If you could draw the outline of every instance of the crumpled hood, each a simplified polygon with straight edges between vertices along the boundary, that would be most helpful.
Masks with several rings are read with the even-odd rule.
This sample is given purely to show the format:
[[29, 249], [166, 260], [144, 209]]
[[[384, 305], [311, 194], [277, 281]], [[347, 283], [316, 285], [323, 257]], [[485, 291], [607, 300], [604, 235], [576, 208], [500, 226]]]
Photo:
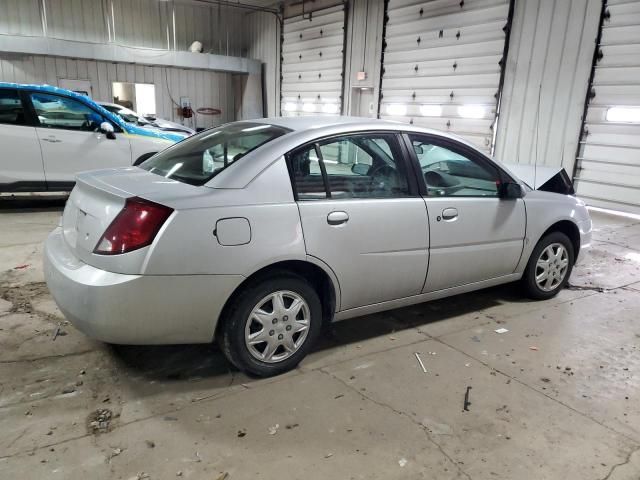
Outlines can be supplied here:
[[540, 166], [525, 164], [502, 164], [519, 179], [532, 189], [563, 194], [573, 194], [575, 193], [571, 179], [563, 167], [559, 166]]

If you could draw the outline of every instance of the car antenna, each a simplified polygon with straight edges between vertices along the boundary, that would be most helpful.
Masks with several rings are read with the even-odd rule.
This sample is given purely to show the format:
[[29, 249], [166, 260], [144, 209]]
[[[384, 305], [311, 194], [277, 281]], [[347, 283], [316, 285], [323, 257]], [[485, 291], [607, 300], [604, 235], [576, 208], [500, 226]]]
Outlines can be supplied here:
[[534, 167], [534, 174], [533, 189], [536, 190], [537, 174], [538, 152], [539, 130], [539, 124], [541, 104], [541, 84], [540, 82], [539, 87], [538, 105], [536, 117], [536, 133], [535, 144]]

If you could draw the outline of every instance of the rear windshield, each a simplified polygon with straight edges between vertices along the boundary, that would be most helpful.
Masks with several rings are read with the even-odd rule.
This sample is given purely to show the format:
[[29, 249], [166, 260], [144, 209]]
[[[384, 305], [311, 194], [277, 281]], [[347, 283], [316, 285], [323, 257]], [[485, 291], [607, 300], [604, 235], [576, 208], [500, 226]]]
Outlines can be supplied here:
[[288, 133], [290, 130], [277, 126], [266, 124], [243, 122], [226, 125], [197, 134], [155, 155], [142, 163], [139, 167], [152, 173], [193, 185], [203, 185], [220, 172], [253, 150], [276, 138]]

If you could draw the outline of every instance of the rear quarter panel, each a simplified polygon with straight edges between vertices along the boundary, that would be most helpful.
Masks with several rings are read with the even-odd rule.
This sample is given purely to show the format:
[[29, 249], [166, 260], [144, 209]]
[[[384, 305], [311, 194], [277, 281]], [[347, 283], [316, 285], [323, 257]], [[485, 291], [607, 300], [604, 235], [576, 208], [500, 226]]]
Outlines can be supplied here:
[[[153, 275], [182, 274], [227, 274], [248, 276], [263, 267], [285, 260], [306, 260], [306, 254], [298, 207], [294, 200], [284, 158], [281, 158], [266, 169], [244, 189], [211, 189], [211, 194], [201, 197], [164, 202], [176, 209], [176, 214], [153, 246], [142, 273]], [[214, 233], [217, 222], [226, 218], [246, 218], [250, 225], [251, 237], [249, 243], [233, 246], [222, 246]], [[161, 197], [151, 199], [163, 203]]]

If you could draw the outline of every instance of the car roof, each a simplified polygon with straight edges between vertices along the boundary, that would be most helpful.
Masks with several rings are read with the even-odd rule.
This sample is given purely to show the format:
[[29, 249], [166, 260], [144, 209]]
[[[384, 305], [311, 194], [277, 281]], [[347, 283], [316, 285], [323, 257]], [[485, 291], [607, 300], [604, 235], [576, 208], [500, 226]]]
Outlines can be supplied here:
[[394, 129], [404, 125], [400, 123], [361, 117], [339, 116], [329, 116], [314, 115], [310, 116], [296, 116], [274, 117], [255, 120], [256, 123], [262, 123], [280, 126], [295, 131], [308, 130], [336, 126], [353, 126], [359, 124], [366, 124], [374, 123], [380, 128], [387, 126]]

